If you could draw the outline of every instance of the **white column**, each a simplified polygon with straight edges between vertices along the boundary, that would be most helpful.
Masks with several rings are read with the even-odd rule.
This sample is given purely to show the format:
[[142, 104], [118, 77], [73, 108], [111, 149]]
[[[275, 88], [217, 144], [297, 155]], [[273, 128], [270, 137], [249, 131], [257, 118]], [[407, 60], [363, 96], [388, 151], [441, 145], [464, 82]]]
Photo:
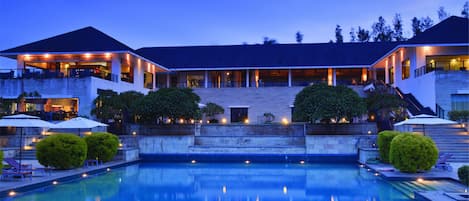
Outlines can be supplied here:
[[249, 88], [250, 78], [249, 73], [249, 69], [247, 69], [246, 72], [246, 88]]
[[291, 69], [288, 69], [288, 87], [291, 87], [292, 85], [292, 76]]
[[204, 88], [208, 88], [208, 72], [209, 71], [205, 70], [204, 75]]
[[386, 59], [385, 64], [385, 83], [388, 84], [389, 84], [389, 72], [388, 68], [389, 70], [389, 64], [387, 63], [389, 63], [388, 59]]
[[169, 88], [170, 86], [170, 76], [169, 72], [166, 72], [166, 88]]
[[111, 76], [111, 79], [118, 79], [116, 80], [112, 80], [116, 82], [121, 82], [121, 62], [118, 54], [114, 54], [112, 55], [111, 68], [111, 73], [115, 76]]
[[143, 69], [144, 61], [141, 59], [137, 59], [136, 66], [134, 66], [134, 83], [133, 83], [138, 89], [142, 89], [144, 88], [143, 77]]
[[157, 77], [156, 73], [158, 72], [154, 71], [153, 71], [153, 76], [152, 74], [153, 82], [153, 90], [156, 90], [157, 84], [156, 85]]
[[22, 77], [23, 70], [25, 69], [25, 65], [23, 56], [22, 55], [18, 55], [17, 58], [17, 75], [18, 77]]

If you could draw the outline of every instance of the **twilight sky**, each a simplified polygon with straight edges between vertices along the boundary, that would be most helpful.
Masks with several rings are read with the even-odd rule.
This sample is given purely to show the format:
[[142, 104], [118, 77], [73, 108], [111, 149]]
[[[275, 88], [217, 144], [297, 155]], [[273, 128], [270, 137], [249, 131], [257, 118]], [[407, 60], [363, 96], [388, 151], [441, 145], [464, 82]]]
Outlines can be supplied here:
[[[351, 27], [361, 26], [370, 30], [373, 23], [382, 15], [386, 20], [387, 24], [392, 24], [392, 19], [395, 13], [400, 13], [404, 22], [404, 33], [406, 37], [411, 37], [410, 20], [414, 16], [419, 17], [430, 16], [435, 23], [439, 22], [437, 13], [438, 7], [443, 6], [450, 15], [459, 15], [466, 0], [352, 0], [212, 0], [63, 0], [0, 0], [0, 16], [2, 27], [0, 31], [0, 50], [3, 50], [88, 26], [92, 26], [102, 31], [135, 49], [142, 47], [155, 46], [216, 45], [241, 44], [245, 42], [249, 44], [262, 43], [264, 37], [274, 38], [280, 43], [295, 43], [295, 33], [299, 31], [304, 34], [303, 43], [320, 43], [335, 39], [334, 32], [335, 27], [338, 23], [343, 28], [344, 41], [348, 42]], [[0, 58], [0, 69], [17, 67], [14, 60]]]

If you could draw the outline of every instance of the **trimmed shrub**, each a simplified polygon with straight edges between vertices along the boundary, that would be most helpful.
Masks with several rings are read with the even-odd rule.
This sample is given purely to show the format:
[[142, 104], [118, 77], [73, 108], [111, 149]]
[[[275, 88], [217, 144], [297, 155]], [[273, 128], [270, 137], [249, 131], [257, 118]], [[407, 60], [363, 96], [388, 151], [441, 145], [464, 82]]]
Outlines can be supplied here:
[[438, 156], [438, 150], [434, 142], [429, 138], [424, 136], [413, 134], [402, 134], [395, 137], [394, 138], [391, 143], [390, 152], [389, 158], [391, 163], [394, 167], [402, 172], [407, 172], [414, 173], [418, 171], [423, 171], [431, 169], [435, 164], [437, 160]]
[[377, 143], [378, 145], [380, 157], [380, 160], [383, 162], [388, 163], [390, 162], [389, 158], [389, 154], [391, 142], [395, 136], [396, 136], [402, 133], [401, 132], [393, 131], [383, 131], [379, 133], [378, 134]]
[[36, 156], [40, 164], [47, 167], [53, 167], [59, 169], [70, 169], [82, 166], [87, 154], [87, 146], [84, 140], [76, 135], [72, 134], [61, 133], [50, 136], [44, 139], [37, 143], [36, 148]]
[[88, 149], [87, 154], [88, 152], [87, 158], [90, 159], [96, 159], [100, 161], [106, 162], [112, 160], [112, 158], [116, 155], [119, 143], [119, 141], [118, 137], [110, 133], [100, 132], [95, 132], [97, 133], [92, 133], [92, 135], [87, 136], [84, 138], [86, 142]]
[[469, 186], [469, 166], [467, 165], [465, 165], [461, 167], [458, 170], [458, 175], [459, 179], [464, 185]]

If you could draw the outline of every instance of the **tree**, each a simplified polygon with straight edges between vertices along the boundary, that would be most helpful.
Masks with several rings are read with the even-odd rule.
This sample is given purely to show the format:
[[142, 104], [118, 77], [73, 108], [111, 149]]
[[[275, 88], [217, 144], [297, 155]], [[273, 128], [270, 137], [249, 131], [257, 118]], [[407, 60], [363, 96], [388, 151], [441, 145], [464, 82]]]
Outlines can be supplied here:
[[198, 105], [199, 100], [200, 102], [200, 97], [194, 93], [192, 89], [188, 88], [162, 88], [155, 92], [150, 92], [142, 99], [138, 103], [139, 107], [137, 108], [136, 113], [139, 118], [139, 122], [146, 123], [152, 123], [166, 118], [170, 120], [174, 123], [178, 119], [198, 119], [200, 116], [200, 111]]
[[[375, 90], [368, 93], [366, 98], [367, 108], [369, 112], [376, 115], [377, 122], [378, 126], [379, 131], [389, 129], [390, 123], [391, 113], [396, 114], [401, 114], [399, 111], [405, 110], [406, 102], [401, 99], [396, 95], [391, 92], [392, 90], [388, 87], [380, 85], [377, 85]], [[405, 117], [400, 117], [396, 115], [396, 119], [405, 119]]]
[[403, 36], [403, 29], [402, 20], [400, 14], [396, 13], [393, 20], [393, 29], [394, 27], [393, 33], [393, 37], [395, 41], [403, 41], [406, 39]]
[[296, 42], [298, 43], [302, 43], [303, 38], [303, 34], [299, 31], [297, 32], [296, 33]]
[[421, 24], [420, 20], [417, 17], [413, 17], [411, 21], [412, 21], [412, 26], [413, 36], [415, 36], [421, 33], [422, 31], [421, 27], [420, 23]]
[[201, 109], [201, 113], [206, 115], [208, 118], [212, 118], [216, 115], [225, 113], [224, 112], [224, 110], [221, 106], [214, 103], [209, 102], [209, 103], [205, 104], [207, 105]]
[[268, 37], [264, 37], [263, 45], [264, 43], [264, 45], [268, 45], [277, 44], [277, 41], [274, 39]]
[[420, 24], [422, 32], [426, 30], [427, 29], [431, 28], [433, 25], [433, 20], [429, 17], [428, 16], [421, 19], [421, 26]]
[[364, 28], [362, 29], [359, 25], [358, 29], [358, 33], [357, 36], [358, 42], [368, 42], [370, 40], [370, 36], [369, 31], [364, 29]]
[[389, 25], [386, 25], [385, 19], [381, 16], [378, 18], [378, 22], [375, 22], [372, 27], [373, 31], [372, 30], [373, 40], [376, 42], [387, 42], [392, 40], [392, 31]]
[[350, 37], [350, 42], [356, 42], [357, 38], [357, 36], [354, 28], [352, 26], [350, 33], [349, 31]]
[[295, 108], [293, 115], [293, 119], [296, 121], [307, 121], [313, 123], [319, 120], [326, 119], [335, 119], [337, 123], [340, 118], [346, 118], [350, 120], [354, 117], [362, 114], [366, 111], [363, 99], [359, 97], [357, 93], [351, 89], [345, 86], [338, 86], [336, 87], [319, 84], [306, 87], [296, 95], [294, 104]]
[[116, 92], [109, 90], [105, 90], [98, 92], [98, 97], [92, 102], [95, 104], [95, 108], [90, 112], [98, 118], [103, 122], [119, 122], [119, 124], [124, 124], [127, 122], [135, 122], [135, 113], [138, 101], [144, 97], [142, 93], [134, 91], [129, 91], [118, 94]]
[[447, 17], [448, 19], [449, 14], [445, 11], [443, 6], [440, 6], [437, 12], [438, 13], [438, 17], [440, 21], [442, 21], [446, 19]]
[[341, 25], [336, 25], [335, 31], [336, 43], [343, 43], [343, 37], [341, 31], [342, 33], [342, 30], [340, 26]]
[[461, 12], [461, 15], [466, 18], [469, 18], [469, 1], [466, 1]]

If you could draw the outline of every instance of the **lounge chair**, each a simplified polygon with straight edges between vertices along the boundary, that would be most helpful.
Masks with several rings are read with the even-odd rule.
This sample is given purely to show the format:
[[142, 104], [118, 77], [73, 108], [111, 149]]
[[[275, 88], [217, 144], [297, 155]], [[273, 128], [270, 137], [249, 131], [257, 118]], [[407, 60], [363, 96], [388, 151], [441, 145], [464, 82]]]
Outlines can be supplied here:
[[36, 172], [40, 173], [44, 175], [48, 169], [46, 168], [33, 168], [31, 164], [21, 164], [21, 165], [13, 158], [4, 158], [4, 160], [7, 164], [11, 166], [10, 173], [13, 172], [21, 173], [22, 172]]
[[1, 179], [4, 180], [8, 178], [18, 178], [18, 177], [22, 179], [29, 177], [31, 181], [33, 172], [31, 170], [27, 170], [23, 169], [20, 171], [21, 170], [11, 169], [4, 169], [2, 170]]
[[443, 153], [442, 155], [441, 153], [435, 165], [435, 168], [444, 170], [451, 171], [452, 169], [452, 168], [447, 162], [447, 160], [451, 158], [454, 155], [447, 153]]

